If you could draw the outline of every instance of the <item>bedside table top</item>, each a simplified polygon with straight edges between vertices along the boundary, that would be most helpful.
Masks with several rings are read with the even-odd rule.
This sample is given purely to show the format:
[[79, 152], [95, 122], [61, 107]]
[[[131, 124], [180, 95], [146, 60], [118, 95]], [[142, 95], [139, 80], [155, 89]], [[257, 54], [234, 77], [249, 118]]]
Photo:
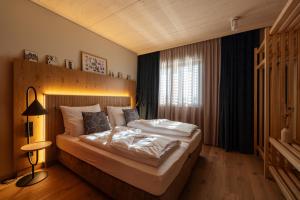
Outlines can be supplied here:
[[26, 152], [30, 152], [38, 150], [44, 149], [50, 146], [53, 143], [50, 141], [42, 141], [40, 142], [36, 142], [28, 144], [25, 145], [21, 147], [21, 150]]

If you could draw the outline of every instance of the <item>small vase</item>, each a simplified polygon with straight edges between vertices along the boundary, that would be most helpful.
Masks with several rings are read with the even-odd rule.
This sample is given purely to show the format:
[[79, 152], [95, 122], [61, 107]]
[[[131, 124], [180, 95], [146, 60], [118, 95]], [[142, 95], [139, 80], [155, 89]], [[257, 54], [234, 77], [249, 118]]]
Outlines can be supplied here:
[[292, 143], [292, 136], [290, 130], [287, 128], [283, 128], [281, 131], [281, 141], [287, 143]]

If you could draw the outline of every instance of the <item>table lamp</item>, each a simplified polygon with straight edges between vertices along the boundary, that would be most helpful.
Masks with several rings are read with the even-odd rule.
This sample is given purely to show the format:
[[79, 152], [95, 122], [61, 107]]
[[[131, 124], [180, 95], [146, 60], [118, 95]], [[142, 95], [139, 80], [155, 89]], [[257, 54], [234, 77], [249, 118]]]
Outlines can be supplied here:
[[[35, 87], [29, 86], [26, 92], [26, 109], [22, 114], [22, 115], [27, 117], [26, 128], [27, 137], [27, 141], [28, 145], [30, 143], [30, 139], [31, 131], [29, 120], [29, 116], [35, 116], [44, 115], [48, 113], [46, 109], [44, 109], [42, 105], [41, 105], [37, 99], [37, 95]], [[29, 92], [31, 88], [34, 92], [35, 98], [33, 102], [29, 105]]]

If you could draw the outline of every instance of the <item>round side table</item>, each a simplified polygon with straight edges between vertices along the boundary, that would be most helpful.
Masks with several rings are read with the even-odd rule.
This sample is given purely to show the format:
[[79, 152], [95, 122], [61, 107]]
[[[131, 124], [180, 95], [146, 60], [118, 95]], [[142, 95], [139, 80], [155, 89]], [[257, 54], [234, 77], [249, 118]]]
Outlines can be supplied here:
[[[29, 174], [23, 177], [17, 181], [16, 185], [19, 187], [23, 187], [32, 185], [37, 183], [43, 180], [48, 177], [48, 172], [46, 171], [41, 171], [35, 172], [34, 169], [38, 162], [38, 154], [39, 150], [41, 150], [51, 146], [52, 142], [50, 141], [40, 141], [42, 142], [38, 142], [27, 144], [21, 147], [21, 150], [25, 152], [27, 152], [27, 156], [32, 168], [31, 174]], [[34, 162], [32, 161], [30, 153], [35, 151], [36, 153], [36, 161]]]

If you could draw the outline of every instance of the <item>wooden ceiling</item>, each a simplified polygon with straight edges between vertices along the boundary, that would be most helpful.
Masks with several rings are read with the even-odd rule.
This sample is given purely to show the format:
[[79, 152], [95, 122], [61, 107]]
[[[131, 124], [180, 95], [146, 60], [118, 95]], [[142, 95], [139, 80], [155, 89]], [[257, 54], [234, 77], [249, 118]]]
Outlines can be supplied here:
[[139, 54], [142, 54], [201, 41], [233, 34], [230, 27], [230, 21], [232, 17], [239, 16], [240, 18], [237, 32], [241, 32], [272, 25], [277, 16], [287, 1], [285, 0], [30, 0], [37, 4], [50, 10], [114, 42]]

